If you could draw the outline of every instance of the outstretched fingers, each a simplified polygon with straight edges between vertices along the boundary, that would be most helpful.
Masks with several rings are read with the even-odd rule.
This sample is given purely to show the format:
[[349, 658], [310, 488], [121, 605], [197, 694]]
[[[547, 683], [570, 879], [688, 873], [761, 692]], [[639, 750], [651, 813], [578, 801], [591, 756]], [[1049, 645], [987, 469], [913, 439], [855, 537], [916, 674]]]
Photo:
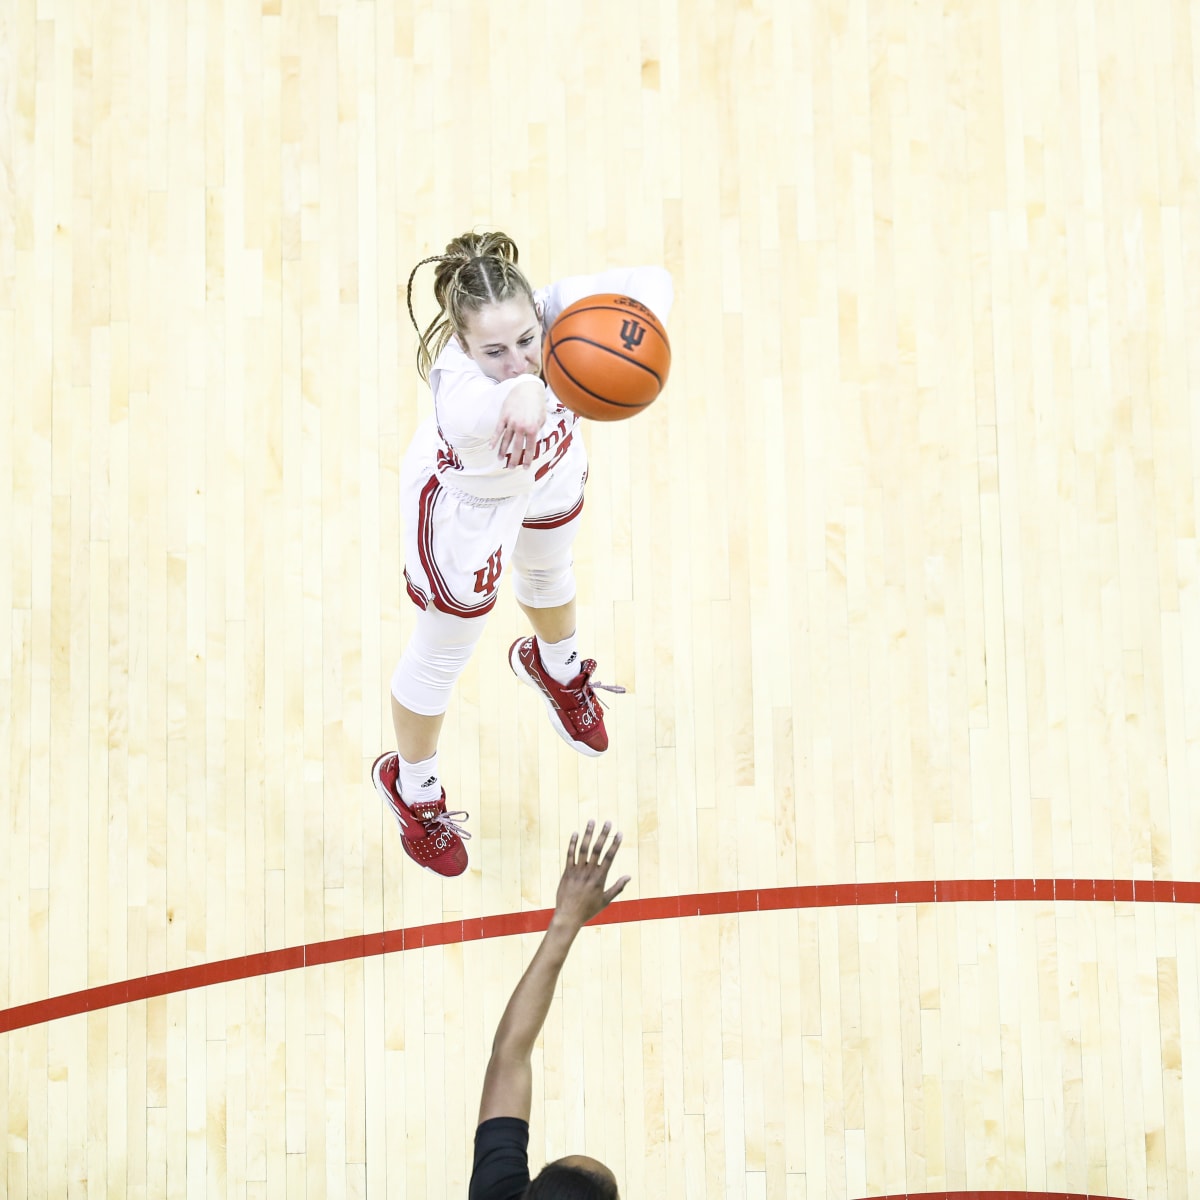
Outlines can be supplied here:
[[[611, 822], [606, 820], [601, 829], [600, 834], [592, 848], [590, 860], [593, 866], [600, 864], [605, 842], [611, 829]], [[610, 862], [612, 851], [610, 848], [609, 857]], [[618, 843], [620, 835], [618, 833], [617, 838]]]
[[[579, 847], [579, 856], [577, 860], [569, 854], [568, 865], [573, 867], [578, 862], [584, 862], [588, 861], [591, 841], [595, 826], [594, 820], [588, 820]], [[575, 835], [573, 835], [571, 846], [572, 852], [575, 847]]]
[[624, 889], [632, 877], [627, 875], [621, 877], [617, 882], [604, 892], [603, 897], [605, 907], [612, 902]]
[[614, 860], [618, 850], [622, 842], [622, 834], [619, 830], [614, 836], [612, 841], [599, 864], [601, 866], [604, 876], [606, 876]]

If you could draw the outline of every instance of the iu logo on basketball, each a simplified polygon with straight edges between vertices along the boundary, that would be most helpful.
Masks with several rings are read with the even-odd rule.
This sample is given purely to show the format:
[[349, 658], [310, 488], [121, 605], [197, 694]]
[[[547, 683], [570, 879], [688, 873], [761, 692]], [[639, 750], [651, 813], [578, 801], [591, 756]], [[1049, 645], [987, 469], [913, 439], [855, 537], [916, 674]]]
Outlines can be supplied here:
[[502, 548], [499, 548], [489, 556], [486, 566], [475, 571], [474, 576], [475, 580], [474, 593], [488, 594], [494, 591], [502, 571], [502, 563], [501, 558]]
[[641, 344], [644, 338], [645, 327], [634, 318], [622, 320], [620, 339], [628, 351], [632, 351]]

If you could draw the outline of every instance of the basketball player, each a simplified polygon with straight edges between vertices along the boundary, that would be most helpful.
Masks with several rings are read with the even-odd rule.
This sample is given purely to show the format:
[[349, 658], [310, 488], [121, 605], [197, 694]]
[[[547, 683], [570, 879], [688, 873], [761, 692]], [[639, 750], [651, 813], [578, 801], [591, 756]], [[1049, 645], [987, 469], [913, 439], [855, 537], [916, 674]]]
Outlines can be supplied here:
[[565, 869], [558, 886], [555, 911], [543, 940], [508, 1003], [497, 1030], [485, 1077], [475, 1138], [475, 1156], [468, 1200], [549, 1200], [554, 1197], [576, 1200], [618, 1200], [617, 1181], [608, 1167], [584, 1155], [569, 1156], [546, 1165], [531, 1184], [527, 1155], [532, 1086], [531, 1052], [544, 1023], [561, 969], [577, 933], [585, 923], [606, 907], [624, 888], [630, 879], [625, 875], [605, 891], [607, 875], [622, 840], [617, 832], [605, 854], [604, 845], [612, 826], [606, 821], [594, 846], [591, 842], [595, 822], [588, 821], [581, 844], [576, 833], [570, 838]]
[[[541, 379], [542, 336], [564, 308], [588, 295], [609, 292], [631, 295], [665, 320], [673, 299], [672, 279], [662, 267], [633, 268], [567, 279], [535, 293], [517, 265], [518, 248], [506, 234], [467, 233], [415, 267], [408, 280], [408, 309], [419, 339], [418, 370], [433, 392], [434, 416], [418, 428], [404, 460], [401, 478], [408, 594], [420, 610], [415, 629], [391, 679], [392, 715], [398, 753], [384, 753], [373, 765], [372, 780], [400, 826], [403, 847], [412, 860], [446, 877], [467, 869], [465, 812], [448, 811], [437, 758], [438, 739], [453, 686], [470, 658], [498, 596], [500, 580], [511, 569], [516, 597], [535, 634], [517, 640], [509, 650], [510, 666], [520, 681], [538, 690], [558, 736], [583, 755], [600, 756], [609, 745], [593, 677], [595, 660], [581, 658], [577, 645], [575, 590], [571, 549], [580, 521], [588, 465], [575, 414], [558, 403]], [[434, 263], [437, 316], [422, 333], [412, 308], [413, 280], [424, 263]]]

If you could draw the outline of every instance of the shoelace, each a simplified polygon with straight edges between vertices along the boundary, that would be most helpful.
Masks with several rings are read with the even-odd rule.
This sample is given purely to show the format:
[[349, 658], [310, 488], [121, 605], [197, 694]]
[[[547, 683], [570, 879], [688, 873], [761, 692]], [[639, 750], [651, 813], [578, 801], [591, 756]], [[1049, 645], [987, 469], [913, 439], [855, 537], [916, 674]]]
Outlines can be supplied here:
[[620, 685], [611, 685], [595, 681], [596, 682], [589, 681], [587, 686], [594, 690], [603, 690], [618, 694], [625, 694], [626, 688]]
[[591, 679], [591, 673], [596, 667], [596, 661], [590, 659], [584, 661], [581, 665], [584, 680], [583, 689], [586, 693], [587, 689], [608, 691], [613, 693], [622, 694], [626, 693], [626, 688], [620, 685], [605, 684]]
[[575, 711], [582, 714], [581, 725], [590, 727], [595, 711], [594, 702], [599, 703], [600, 707], [607, 708], [602, 698], [595, 694], [597, 690], [601, 690], [619, 694], [623, 694], [626, 690], [623, 686], [607, 684], [589, 678], [596, 665], [595, 660], [585, 660], [582, 664], [583, 683], [579, 690], [581, 702]]
[[470, 840], [471, 835], [460, 822], [469, 819], [469, 812], [462, 810], [458, 810], [438, 814], [429, 820], [422, 822], [427, 835], [436, 830], [440, 829], [457, 835], [465, 840]]

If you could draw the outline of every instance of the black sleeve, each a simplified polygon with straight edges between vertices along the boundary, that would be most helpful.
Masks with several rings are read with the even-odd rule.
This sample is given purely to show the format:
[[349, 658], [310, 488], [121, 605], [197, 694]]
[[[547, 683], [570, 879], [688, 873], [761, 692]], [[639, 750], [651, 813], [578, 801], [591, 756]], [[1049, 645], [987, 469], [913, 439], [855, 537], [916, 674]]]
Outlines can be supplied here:
[[529, 1126], [527, 1122], [514, 1117], [498, 1117], [482, 1122], [476, 1129], [474, 1162], [469, 1191], [469, 1200], [518, 1200], [529, 1185], [528, 1152]]

